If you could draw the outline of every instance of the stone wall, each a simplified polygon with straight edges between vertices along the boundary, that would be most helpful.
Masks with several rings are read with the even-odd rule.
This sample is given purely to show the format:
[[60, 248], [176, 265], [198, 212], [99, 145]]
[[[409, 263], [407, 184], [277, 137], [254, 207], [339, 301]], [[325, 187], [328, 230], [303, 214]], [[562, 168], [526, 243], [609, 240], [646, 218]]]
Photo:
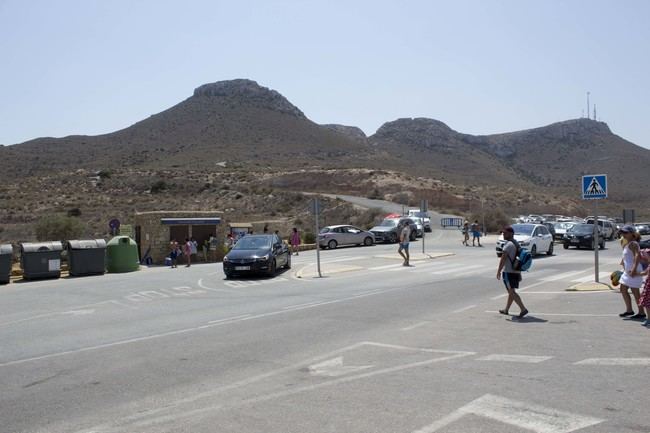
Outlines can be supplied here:
[[[216, 226], [214, 233], [217, 238], [218, 244], [217, 251], [210, 251], [208, 257], [208, 261], [221, 261], [224, 255], [223, 248], [225, 232], [227, 224], [223, 219], [223, 213], [218, 211], [156, 211], [150, 212], [135, 213], [134, 225], [136, 230], [140, 229], [140, 250], [143, 257], [150, 248], [149, 254], [152, 259], [154, 264], [163, 264], [170, 251], [170, 228], [174, 226], [166, 225], [161, 224], [161, 218], [197, 218], [218, 217], [222, 219], [220, 224]], [[198, 261], [203, 262], [203, 255], [201, 249], [201, 245], [199, 245]]]

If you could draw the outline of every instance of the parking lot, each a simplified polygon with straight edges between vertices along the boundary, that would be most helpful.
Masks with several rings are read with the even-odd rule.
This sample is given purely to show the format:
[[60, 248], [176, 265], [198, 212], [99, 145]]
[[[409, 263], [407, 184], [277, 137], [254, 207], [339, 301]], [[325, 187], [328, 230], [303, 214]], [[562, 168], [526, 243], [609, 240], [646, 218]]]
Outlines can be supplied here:
[[[2, 288], [0, 335], [4, 344], [0, 360], [2, 394], [0, 412], [6, 432], [109, 432], [216, 431], [249, 432], [267, 431], [290, 432], [465, 432], [469, 431], [608, 432], [637, 432], [650, 430], [641, 402], [646, 394], [638, 382], [650, 364], [649, 331], [637, 322], [621, 320], [622, 301], [614, 291], [570, 292], [567, 288], [593, 279], [593, 253], [586, 250], [558, 250], [554, 256], [536, 258], [532, 270], [525, 274], [521, 292], [531, 314], [522, 321], [496, 313], [505, 303], [504, 289], [496, 277], [495, 237], [484, 238], [485, 248], [463, 247], [457, 230], [436, 230], [427, 236], [427, 256], [418, 253], [421, 240], [411, 244], [414, 259], [410, 268], [403, 267], [393, 245], [342, 248], [321, 252], [323, 278], [316, 277], [314, 251], [294, 256], [293, 267], [274, 278], [250, 277], [226, 280], [219, 265], [196, 265], [190, 268], [151, 268], [137, 273], [14, 284]], [[610, 241], [601, 253], [602, 278], [618, 267], [620, 245]]]

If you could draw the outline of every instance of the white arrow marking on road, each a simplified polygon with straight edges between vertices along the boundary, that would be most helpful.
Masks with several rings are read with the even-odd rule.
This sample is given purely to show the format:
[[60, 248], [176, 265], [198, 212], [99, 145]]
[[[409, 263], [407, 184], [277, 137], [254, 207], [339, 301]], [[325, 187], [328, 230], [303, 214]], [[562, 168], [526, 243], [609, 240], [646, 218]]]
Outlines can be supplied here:
[[329, 377], [338, 377], [346, 374], [368, 369], [374, 367], [373, 365], [357, 366], [343, 366], [343, 356], [338, 357], [315, 364], [308, 367], [309, 372], [313, 375]]
[[527, 429], [539, 433], [568, 433], [601, 423], [605, 420], [575, 414], [538, 405], [526, 403], [488, 394], [478, 399], [464, 406], [445, 417], [431, 424], [413, 432], [414, 433], [433, 433], [442, 429], [468, 415], [473, 415], [487, 418], [511, 425], [519, 429]]
[[540, 356], [520, 355], [498, 354], [492, 354], [476, 359], [479, 361], [488, 361], [509, 362], [532, 363], [540, 363], [549, 360], [553, 358], [552, 356]]

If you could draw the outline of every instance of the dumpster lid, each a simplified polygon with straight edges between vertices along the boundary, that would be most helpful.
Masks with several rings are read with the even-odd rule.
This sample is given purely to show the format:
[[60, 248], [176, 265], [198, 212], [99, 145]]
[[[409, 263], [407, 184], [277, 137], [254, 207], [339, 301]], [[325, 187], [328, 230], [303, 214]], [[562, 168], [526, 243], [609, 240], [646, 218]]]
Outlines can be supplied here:
[[46, 251], [59, 251], [63, 250], [63, 246], [61, 242], [57, 241], [52, 242], [30, 243], [20, 243], [22, 253], [28, 253]]
[[14, 254], [13, 253], [13, 248], [11, 244], [0, 244], [0, 255]]
[[67, 241], [67, 248], [72, 250], [87, 249], [106, 249], [106, 241], [103, 239], [93, 239], [91, 240], [71, 240]]

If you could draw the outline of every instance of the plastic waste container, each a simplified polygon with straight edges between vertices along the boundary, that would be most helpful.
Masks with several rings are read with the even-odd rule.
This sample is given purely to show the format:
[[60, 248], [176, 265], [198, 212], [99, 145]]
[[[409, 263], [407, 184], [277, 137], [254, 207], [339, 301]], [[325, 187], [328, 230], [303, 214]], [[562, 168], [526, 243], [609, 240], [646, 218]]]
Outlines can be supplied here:
[[11, 244], [2, 244], [0, 247], [0, 284], [6, 284], [10, 282], [11, 271], [12, 267], [13, 252], [13, 248]]
[[68, 262], [69, 272], [71, 276], [97, 275], [105, 273], [106, 265], [106, 241], [102, 239], [95, 239], [93, 240], [70, 240], [67, 242]]
[[127, 236], [116, 236], [107, 243], [107, 269], [109, 273], [120, 273], [138, 271], [140, 266], [139, 261], [138, 247], [134, 240]]
[[21, 243], [21, 264], [24, 279], [51, 278], [59, 278], [61, 271], [61, 254], [63, 247], [62, 242], [44, 242], [40, 243]]

